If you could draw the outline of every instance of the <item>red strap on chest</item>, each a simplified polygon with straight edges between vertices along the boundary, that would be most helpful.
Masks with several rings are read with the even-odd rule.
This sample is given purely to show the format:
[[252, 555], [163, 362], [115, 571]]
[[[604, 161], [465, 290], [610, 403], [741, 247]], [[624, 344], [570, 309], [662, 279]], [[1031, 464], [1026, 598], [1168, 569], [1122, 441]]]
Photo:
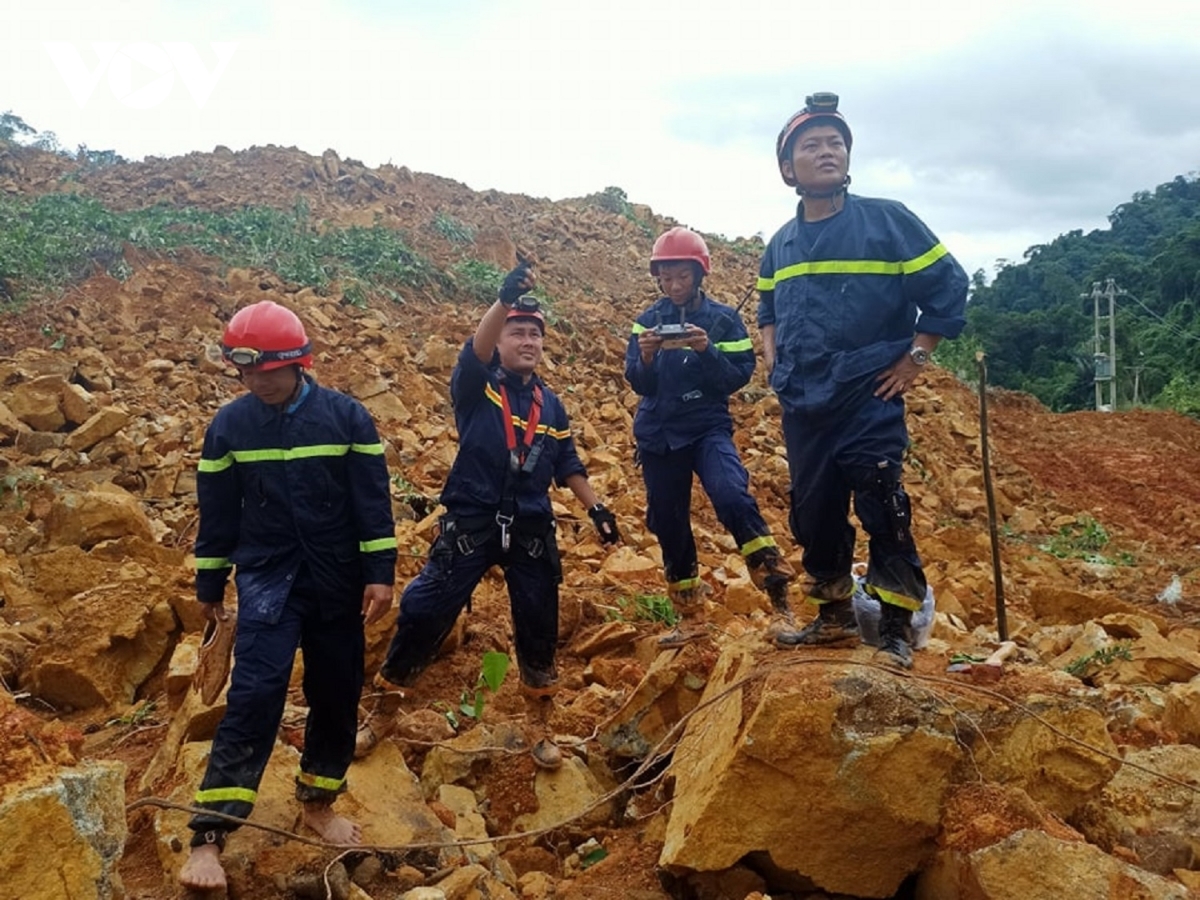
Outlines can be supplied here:
[[[542, 408], [542, 392], [539, 384], [533, 387], [533, 399], [520, 448], [520, 459], [522, 463], [532, 445], [535, 438]], [[505, 386], [500, 383], [499, 390], [506, 437], [507, 449], [511, 452], [517, 450], [518, 446], [511, 408]]]

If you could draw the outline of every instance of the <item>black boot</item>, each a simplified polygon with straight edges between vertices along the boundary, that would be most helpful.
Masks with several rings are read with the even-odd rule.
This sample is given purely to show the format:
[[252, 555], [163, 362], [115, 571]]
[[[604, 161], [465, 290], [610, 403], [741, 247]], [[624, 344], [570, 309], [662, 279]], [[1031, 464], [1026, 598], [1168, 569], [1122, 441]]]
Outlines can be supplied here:
[[851, 600], [841, 600], [822, 603], [817, 617], [800, 631], [782, 630], [774, 636], [776, 644], [780, 646], [814, 645], [827, 645], [858, 642], [860, 635]]
[[883, 654], [888, 663], [902, 669], [911, 669], [913, 664], [912, 649], [912, 633], [911, 629], [912, 611], [886, 602], [881, 602], [880, 635], [879, 653]]

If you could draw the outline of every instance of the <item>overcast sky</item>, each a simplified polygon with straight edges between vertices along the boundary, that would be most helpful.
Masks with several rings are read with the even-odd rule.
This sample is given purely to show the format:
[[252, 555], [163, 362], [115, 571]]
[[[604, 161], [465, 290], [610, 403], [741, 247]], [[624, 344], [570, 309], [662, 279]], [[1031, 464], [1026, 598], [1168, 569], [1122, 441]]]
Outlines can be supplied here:
[[779, 178], [772, 147], [780, 126], [813, 90], [835, 90], [856, 137], [850, 168], [856, 193], [900, 199], [926, 221], [970, 272], [1010, 258], [1069, 229], [1105, 227], [1107, 214], [1134, 193], [1200, 169], [1200, 4], [1197, 0], [892, 2], [769, 0], [596, 0], [372, 0], [263, 3], [29, 0], [6, 8], [4, 52], [0, 57], [0, 105], [71, 148], [114, 149], [127, 159], [277, 143], [317, 154], [328, 148], [372, 166], [389, 162], [463, 181], [469, 186], [560, 199], [620, 186], [631, 198], [707, 233], [768, 236], [794, 212], [795, 197]]

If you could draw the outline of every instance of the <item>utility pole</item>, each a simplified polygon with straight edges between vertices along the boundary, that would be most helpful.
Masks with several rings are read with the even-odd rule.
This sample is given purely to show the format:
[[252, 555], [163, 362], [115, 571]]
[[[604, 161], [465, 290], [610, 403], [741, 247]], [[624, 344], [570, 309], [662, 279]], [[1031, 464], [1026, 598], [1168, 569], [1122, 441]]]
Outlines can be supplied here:
[[[1115, 298], [1119, 292], [1114, 279], [1109, 277], [1102, 291], [1100, 282], [1094, 282], [1091, 293], [1080, 295], [1085, 299], [1090, 297], [1093, 301], [1094, 317], [1094, 376], [1096, 409], [1102, 411], [1115, 411], [1117, 406], [1116, 399], [1116, 348], [1115, 325]], [[1102, 331], [1107, 328], [1107, 341], [1102, 341]], [[1105, 400], [1105, 388], [1107, 388], [1107, 404]], [[1107, 350], [1102, 349], [1107, 343]]]

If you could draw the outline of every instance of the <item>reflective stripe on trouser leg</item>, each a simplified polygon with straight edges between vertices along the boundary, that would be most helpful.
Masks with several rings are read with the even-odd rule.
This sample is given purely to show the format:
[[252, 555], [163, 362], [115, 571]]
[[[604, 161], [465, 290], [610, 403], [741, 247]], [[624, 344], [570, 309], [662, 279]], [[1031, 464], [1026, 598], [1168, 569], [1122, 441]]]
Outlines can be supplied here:
[[696, 574], [697, 553], [691, 526], [690, 510], [694, 459], [691, 447], [662, 454], [641, 451], [643, 475], [647, 493], [647, 526], [658, 539], [662, 553], [666, 579], [668, 583], [690, 578]]
[[852, 476], [855, 486], [855, 510], [869, 536], [869, 563], [865, 581], [883, 602], [910, 610], [920, 609], [926, 593], [926, 580], [911, 530], [911, 503], [900, 482], [900, 466], [887, 463], [873, 467], [856, 467]]
[[745, 556], [764, 546], [774, 546], [775, 542], [755, 500], [749, 490], [749, 475], [739, 456], [731, 435], [723, 431], [706, 434], [694, 446], [694, 468], [719, 520], [734, 539]]
[[[270, 624], [243, 618], [239, 620], [235, 641], [233, 666], [227, 698], [227, 708], [214, 737], [205, 774], [194, 799], [195, 805], [242, 818], [249, 816], [255, 802], [258, 787], [274, 746], [283, 711], [296, 649], [300, 641], [304, 612], [302, 600], [294, 595], [286, 603], [279, 622]], [[188, 823], [195, 832], [215, 829], [231, 830], [236, 826], [222, 819], [196, 814]]]
[[364, 632], [360, 596], [346, 599], [346, 614], [330, 620], [312, 616], [306, 621], [301, 643], [304, 667], [303, 689], [309, 708], [305, 730], [305, 744], [296, 781], [296, 796], [303, 801], [331, 801], [345, 789], [345, 775], [354, 754], [358, 704], [364, 679]]

